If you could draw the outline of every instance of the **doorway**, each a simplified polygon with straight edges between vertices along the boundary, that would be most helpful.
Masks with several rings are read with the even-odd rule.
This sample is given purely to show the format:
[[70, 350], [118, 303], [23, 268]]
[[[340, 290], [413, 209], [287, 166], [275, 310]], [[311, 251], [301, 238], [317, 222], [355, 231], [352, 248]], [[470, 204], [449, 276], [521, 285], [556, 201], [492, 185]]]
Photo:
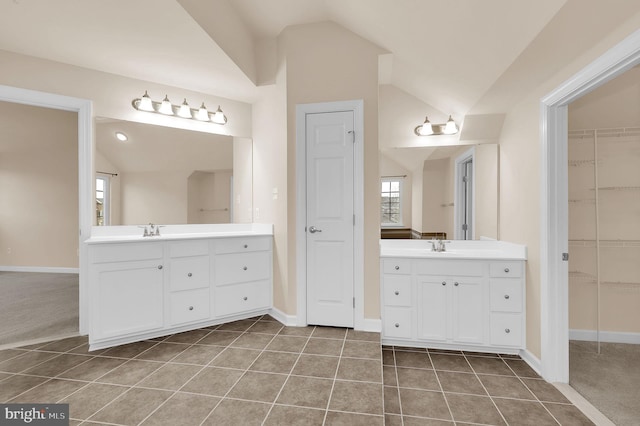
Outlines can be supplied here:
[[359, 328], [364, 329], [363, 204], [363, 101], [346, 101], [319, 104], [305, 104], [297, 106], [296, 178], [297, 184], [296, 198], [297, 212], [296, 216], [297, 288], [297, 325], [311, 324]]
[[454, 239], [459, 240], [474, 240], [475, 198], [474, 159], [476, 150], [472, 148], [455, 159], [455, 182], [454, 221], [455, 225], [454, 234]]

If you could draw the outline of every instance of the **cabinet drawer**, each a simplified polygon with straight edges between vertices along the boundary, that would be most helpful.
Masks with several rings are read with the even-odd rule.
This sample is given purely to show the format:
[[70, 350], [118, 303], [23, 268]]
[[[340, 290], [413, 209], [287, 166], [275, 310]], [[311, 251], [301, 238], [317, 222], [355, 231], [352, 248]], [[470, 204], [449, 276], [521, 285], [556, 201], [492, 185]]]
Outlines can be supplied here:
[[189, 241], [173, 242], [169, 244], [169, 256], [173, 258], [177, 257], [198, 256], [204, 255], [208, 255], [209, 251], [209, 244], [208, 240], [197, 240], [195, 241]]
[[407, 259], [383, 259], [383, 274], [411, 274], [411, 261]]
[[384, 309], [383, 327], [384, 337], [408, 338], [412, 338], [412, 331], [411, 308], [398, 308], [388, 307]]
[[210, 316], [210, 307], [209, 288], [193, 290], [172, 293], [170, 296], [170, 323], [173, 325], [202, 320], [207, 320]]
[[386, 275], [382, 278], [384, 279], [383, 290], [383, 304], [386, 306], [411, 306], [411, 277], [402, 275]]
[[171, 259], [170, 264], [170, 289], [173, 291], [185, 290], [208, 287], [210, 282], [209, 277], [209, 255], [204, 256], [197, 256]]
[[91, 245], [89, 249], [89, 255], [90, 263], [99, 263], [122, 262], [146, 260], [159, 259], [158, 264], [162, 264], [163, 254], [163, 248], [162, 243], [154, 243], [140, 242], [142, 243], [111, 244]]
[[420, 259], [415, 261], [416, 273], [419, 275], [442, 275], [467, 276], [483, 276], [486, 263], [478, 261], [444, 260], [430, 260]]
[[521, 280], [517, 279], [494, 279], [490, 281], [490, 305], [492, 311], [511, 312], [522, 312], [522, 291]]
[[490, 276], [493, 277], [517, 278], [522, 276], [522, 261], [502, 261], [500, 262], [494, 262], [490, 263]]
[[221, 316], [264, 308], [271, 306], [270, 289], [270, 281], [262, 281], [257, 282], [245, 283], [215, 288], [214, 299], [215, 312], [216, 316]]
[[270, 278], [271, 264], [270, 252], [251, 252], [247, 253], [216, 255], [215, 260], [215, 268], [216, 278], [215, 282], [217, 286], [243, 282], [262, 280]]
[[255, 251], [265, 251], [270, 249], [271, 243], [270, 237], [240, 237], [238, 238], [220, 239], [215, 242], [215, 254], [250, 252]]
[[523, 334], [522, 325], [522, 314], [492, 313], [490, 323], [491, 339], [490, 343], [493, 345], [506, 346], [522, 347]]

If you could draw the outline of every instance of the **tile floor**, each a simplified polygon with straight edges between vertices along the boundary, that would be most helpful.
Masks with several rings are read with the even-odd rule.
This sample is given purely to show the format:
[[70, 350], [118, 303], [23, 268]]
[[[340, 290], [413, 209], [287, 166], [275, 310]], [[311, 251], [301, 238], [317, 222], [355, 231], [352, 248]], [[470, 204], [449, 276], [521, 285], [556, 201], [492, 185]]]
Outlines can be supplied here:
[[279, 425], [454, 425], [473, 424], [496, 425], [587, 425], [591, 423], [553, 387], [540, 378], [518, 357], [394, 347], [380, 347], [378, 334], [326, 327], [286, 328], [268, 316], [264, 316], [89, 353], [85, 337], [71, 338], [23, 348], [0, 351], [0, 402], [64, 402], [70, 404], [71, 425]]

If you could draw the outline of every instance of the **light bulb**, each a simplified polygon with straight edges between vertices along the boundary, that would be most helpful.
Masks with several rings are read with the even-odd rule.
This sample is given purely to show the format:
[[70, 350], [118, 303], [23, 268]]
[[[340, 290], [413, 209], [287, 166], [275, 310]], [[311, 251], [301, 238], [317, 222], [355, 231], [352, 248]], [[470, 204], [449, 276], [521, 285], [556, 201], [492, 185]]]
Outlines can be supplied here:
[[449, 118], [444, 128], [443, 133], [449, 135], [455, 134], [458, 132], [458, 128], [456, 124], [453, 120], [451, 116], [449, 116]]
[[215, 112], [211, 120], [213, 123], [224, 125], [227, 121], [227, 119], [220, 107], [219, 105], [218, 108]]
[[166, 115], [173, 115], [173, 112], [172, 105], [169, 100], [167, 95], [165, 95], [165, 97], [162, 102], [158, 110], [158, 112], [159, 112]]
[[192, 115], [191, 110], [185, 98], [178, 111], [178, 116], [185, 118], [192, 118]]
[[196, 115], [196, 117], [198, 120], [205, 121], [209, 121], [209, 114], [204, 102], [203, 102]]
[[431, 135], [435, 132], [433, 132], [433, 128], [430, 122], [426, 116], [424, 122], [420, 127], [419, 131], [417, 132], [422, 136], [426, 136]]
[[152, 112], [155, 111], [153, 107], [153, 105], [152, 101], [147, 92], [146, 90], [144, 94], [138, 104], [138, 109], [140, 110]]
[[118, 131], [114, 133], [116, 137], [119, 141], [126, 142], [128, 139], [127, 135], [122, 132]]

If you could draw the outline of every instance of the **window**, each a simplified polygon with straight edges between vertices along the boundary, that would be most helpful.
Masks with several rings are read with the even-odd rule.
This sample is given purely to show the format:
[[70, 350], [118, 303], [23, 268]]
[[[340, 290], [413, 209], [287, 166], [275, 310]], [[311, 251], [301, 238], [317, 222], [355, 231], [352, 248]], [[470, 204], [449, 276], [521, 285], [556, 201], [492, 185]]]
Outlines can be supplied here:
[[110, 202], [110, 187], [109, 183], [110, 177], [107, 175], [96, 175], [96, 226], [103, 226], [111, 224], [109, 220]]
[[402, 188], [402, 178], [381, 178], [381, 226], [402, 226], [402, 198], [401, 194]]

